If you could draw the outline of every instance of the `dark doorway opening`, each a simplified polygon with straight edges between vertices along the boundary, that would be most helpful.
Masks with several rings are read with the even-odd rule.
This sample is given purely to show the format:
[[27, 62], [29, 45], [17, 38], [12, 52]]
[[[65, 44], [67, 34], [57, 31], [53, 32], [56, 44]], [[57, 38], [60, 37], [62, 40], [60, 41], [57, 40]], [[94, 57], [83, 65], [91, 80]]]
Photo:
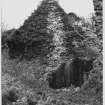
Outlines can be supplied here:
[[69, 86], [74, 85], [76, 87], [80, 87], [88, 78], [88, 76], [90, 71], [93, 67], [92, 60], [86, 60], [78, 58], [76, 58], [71, 61], [65, 62], [67, 63], [62, 63], [58, 68], [58, 69], [50, 73], [49, 73], [48, 77], [49, 87], [54, 89], [58, 89], [66, 87], [71, 87]]

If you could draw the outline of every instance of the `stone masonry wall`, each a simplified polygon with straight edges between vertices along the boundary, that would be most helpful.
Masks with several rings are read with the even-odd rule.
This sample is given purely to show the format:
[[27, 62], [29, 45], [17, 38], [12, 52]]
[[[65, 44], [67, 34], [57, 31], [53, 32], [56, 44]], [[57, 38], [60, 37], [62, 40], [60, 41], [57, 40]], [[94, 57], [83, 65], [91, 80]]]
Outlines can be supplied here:
[[99, 39], [102, 39], [103, 29], [103, 1], [101, 0], [93, 0], [94, 9], [96, 17], [95, 21], [96, 33], [98, 35]]

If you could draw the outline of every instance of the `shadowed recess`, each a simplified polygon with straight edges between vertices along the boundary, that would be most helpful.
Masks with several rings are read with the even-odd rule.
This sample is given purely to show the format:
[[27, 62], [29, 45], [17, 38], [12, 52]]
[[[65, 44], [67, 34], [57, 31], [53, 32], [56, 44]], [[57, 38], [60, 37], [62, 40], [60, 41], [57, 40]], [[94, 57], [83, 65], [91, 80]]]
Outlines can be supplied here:
[[58, 69], [50, 73], [48, 76], [49, 87], [55, 89], [57, 89], [67, 87], [71, 87], [69, 86], [74, 85], [76, 87], [80, 86], [79, 87], [84, 83], [84, 82], [88, 80], [88, 75], [90, 71], [93, 67], [92, 66], [92, 62], [91, 60], [87, 61], [89, 60], [78, 59], [80, 58], [76, 58], [71, 61], [65, 62], [67, 63], [62, 63], [58, 68]]

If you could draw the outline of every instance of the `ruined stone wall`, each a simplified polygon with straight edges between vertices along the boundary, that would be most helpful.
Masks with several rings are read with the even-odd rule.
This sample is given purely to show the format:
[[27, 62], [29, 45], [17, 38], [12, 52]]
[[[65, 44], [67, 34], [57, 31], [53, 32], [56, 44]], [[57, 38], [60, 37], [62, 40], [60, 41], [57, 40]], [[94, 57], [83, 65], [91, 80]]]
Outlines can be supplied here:
[[51, 33], [49, 34], [53, 34], [53, 43], [55, 47], [51, 54], [52, 55], [50, 59], [51, 66], [52, 65], [57, 66], [60, 61], [61, 61], [61, 56], [60, 58], [61, 53], [65, 51], [65, 47], [63, 45], [63, 38], [65, 34], [65, 25], [63, 21], [63, 20], [65, 13], [62, 8], [61, 8], [56, 0], [52, 0], [48, 2], [49, 6], [49, 11], [47, 20], [48, 22], [47, 30], [48, 34]]
[[102, 39], [103, 29], [103, 0], [93, 0], [94, 9], [96, 17], [95, 21], [96, 33], [98, 35], [99, 39]]

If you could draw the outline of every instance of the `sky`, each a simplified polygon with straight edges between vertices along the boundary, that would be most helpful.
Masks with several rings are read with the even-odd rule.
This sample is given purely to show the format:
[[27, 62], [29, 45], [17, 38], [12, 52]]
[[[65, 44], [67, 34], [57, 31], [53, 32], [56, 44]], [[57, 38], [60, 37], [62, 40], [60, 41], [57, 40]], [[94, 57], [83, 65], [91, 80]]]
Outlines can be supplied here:
[[[19, 28], [24, 22], [24, 20], [28, 18], [28, 16], [30, 16], [33, 11], [33, 10], [37, 9], [37, 7], [40, 3], [43, 0], [2, 0], [2, 6], [1, 10], [2, 16], [2, 20], [1, 20], [4, 25], [7, 29], [15, 28]], [[65, 11], [66, 13], [73, 12], [80, 16], [82, 16], [86, 18], [88, 18], [89, 15], [94, 12], [93, 6], [93, 2], [92, 1], [94, 0], [58, 0], [60, 5]]]

